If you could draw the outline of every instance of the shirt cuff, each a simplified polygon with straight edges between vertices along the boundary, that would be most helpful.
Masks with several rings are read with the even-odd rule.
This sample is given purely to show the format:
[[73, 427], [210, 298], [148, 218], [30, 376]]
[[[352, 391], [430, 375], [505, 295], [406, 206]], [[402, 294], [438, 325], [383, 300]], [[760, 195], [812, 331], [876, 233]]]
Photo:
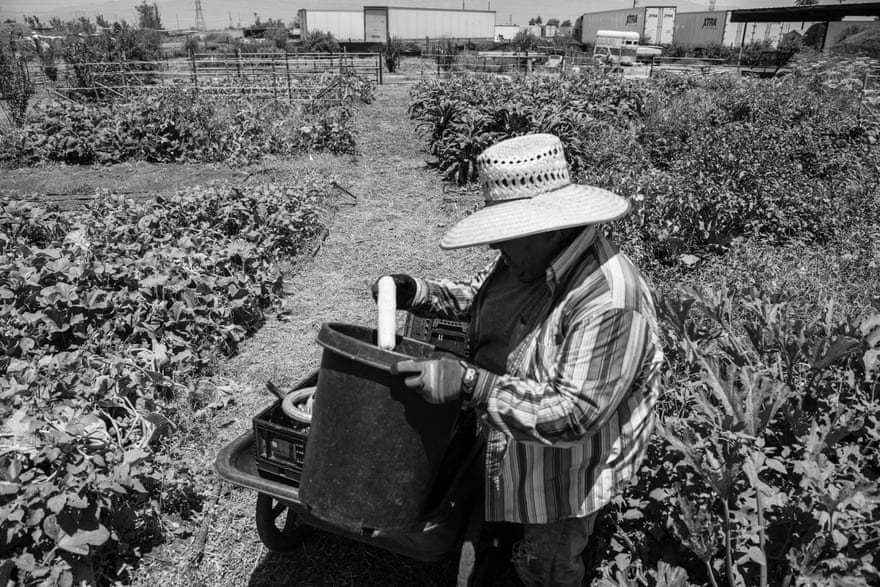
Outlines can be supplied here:
[[487, 370], [481, 368], [477, 368], [478, 375], [474, 391], [469, 401], [472, 406], [484, 406], [488, 401], [489, 395], [499, 376]]
[[428, 287], [426, 283], [423, 279], [416, 277], [413, 278], [416, 288], [411, 306], [416, 306], [424, 303], [428, 293]]

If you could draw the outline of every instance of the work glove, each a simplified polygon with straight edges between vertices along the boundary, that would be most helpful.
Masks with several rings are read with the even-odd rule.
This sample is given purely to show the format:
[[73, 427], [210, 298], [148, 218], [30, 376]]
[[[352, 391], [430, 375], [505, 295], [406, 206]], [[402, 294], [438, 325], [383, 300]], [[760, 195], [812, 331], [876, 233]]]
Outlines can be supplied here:
[[[395, 283], [396, 289], [396, 307], [403, 310], [408, 309], [414, 301], [417, 288], [415, 280], [411, 276], [404, 274], [390, 274]], [[378, 295], [378, 284], [380, 277], [371, 285], [371, 294], [374, 300], [377, 301]]]
[[[457, 400], [465, 391], [465, 398], [469, 399], [475, 385], [478, 370], [464, 361], [443, 356], [421, 360], [403, 360], [392, 365], [391, 373], [405, 375], [404, 384], [410, 389], [418, 393], [428, 402], [434, 404], [441, 404]], [[468, 380], [464, 380], [467, 374]]]

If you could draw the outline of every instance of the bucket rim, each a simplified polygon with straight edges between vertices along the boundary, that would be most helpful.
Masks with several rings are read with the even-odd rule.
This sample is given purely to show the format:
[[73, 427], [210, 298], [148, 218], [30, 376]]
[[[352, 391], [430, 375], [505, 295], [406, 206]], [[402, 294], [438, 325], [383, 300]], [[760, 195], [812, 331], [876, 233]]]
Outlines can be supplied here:
[[[365, 326], [334, 322], [327, 322], [322, 325], [317, 337], [317, 342], [325, 349], [336, 353], [346, 358], [392, 374], [392, 366], [399, 361], [417, 358], [416, 356], [391, 350], [383, 349], [347, 334], [342, 330], [353, 330], [371, 334], [371, 339], [376, 330]], [[395, 334], [395, 349], [405, 339], [414, 343], [433, 348], [433, 346], [423, 342]]]

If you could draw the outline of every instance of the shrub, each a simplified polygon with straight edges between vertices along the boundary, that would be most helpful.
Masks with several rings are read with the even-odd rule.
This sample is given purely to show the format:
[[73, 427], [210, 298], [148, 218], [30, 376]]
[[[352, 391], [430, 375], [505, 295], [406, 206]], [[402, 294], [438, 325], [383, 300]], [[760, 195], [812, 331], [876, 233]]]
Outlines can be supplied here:
[[403, 42], [395, 37], [392, 37], [385, 45], [382, 52], [385, 64], [388, 72], [393, 73], [396, 71], [399, 65], [405, 46]]
[[339, 44], [332, 33], [317, 30], [309, 32], [303, 36], [301, 50], [305, 52], [339, 53], [341, 49]]
[[26, 64], [24, 60], [19, 58], [5, 46], [0, 46], [0, 99], [5, 100], [8, 106], [10, 116], [14, 124], [21, 126], [25, 119], [30, 98], [34, 95], [34, 88], [29, 78]]
[[836, 53], [848, 55], [862, 55], [876, 60], [880, 60], [880, 26], [875, 28], [864, 30], [850, 35], [834, 46], [833, 51]]

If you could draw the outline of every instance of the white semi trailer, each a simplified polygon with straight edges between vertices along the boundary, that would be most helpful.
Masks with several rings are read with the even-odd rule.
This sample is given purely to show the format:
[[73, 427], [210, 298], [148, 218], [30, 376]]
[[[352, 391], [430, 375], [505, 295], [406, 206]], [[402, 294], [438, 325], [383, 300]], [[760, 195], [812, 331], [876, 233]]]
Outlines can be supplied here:
[[713, 45], [732, 47], [761, 42], [776, 46], [785, 34], [794, 31], [802, 35], [813, 22], [757, 22], [751, 23], [731, 22], [731, 11], [703, 11], [701, 12], [680, 12], [676, 14], [674, 39], [677, 45], [693, 48], [703, 48]]
[[391, 38], [423, 42], [425, 38], [436, 39], [447, 38], [461, 40], [480, 40], [491, 41], [495, 35], [495, 12], [491, 11], [369, 6], [360, 11], [341, 11], [302, 9], [297, 13], [303, 34], [318, 30], [331, 33], [339, 40], [356, 42], [385, 43]]
[[577, 20], [574, 29], [574, 37], [583, 44], [595, 45], [598, 31], [603, 30], [628, 31], [638, 33], [643, 44], [658, 45], [672, 44], [675, 28], [676, 6], [646, 6], [624, 9], [582, 14]]

